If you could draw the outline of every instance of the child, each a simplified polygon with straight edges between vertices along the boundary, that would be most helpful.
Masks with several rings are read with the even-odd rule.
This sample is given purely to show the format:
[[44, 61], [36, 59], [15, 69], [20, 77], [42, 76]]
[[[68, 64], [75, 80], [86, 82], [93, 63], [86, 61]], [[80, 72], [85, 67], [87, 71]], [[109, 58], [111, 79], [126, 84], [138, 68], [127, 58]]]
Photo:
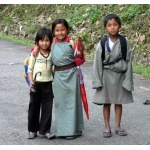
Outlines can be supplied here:
[[132, 61], [132, 57], [131, 53], [132, 51], [128, 40], [125, 37], [127, 45], [127, 50], [126, 61], [123, 60], [121, 50], [121, 46], [119, 36], [119, 31], [121, 27], [121, 21], [119, 17], [115, 14], [110, 14], [104, 18], [104, 26], [106, 30], [108, 33], [107, 37], [107, 41], [105, 45], [105, 57], [103, 61], [102, 56], [102, 47], [100, 41], [97, 46], [93, 65], [92, 78], [92, 88], [97, 90], [96, 91], [93, 103], [100, 105], [102, 104], [103, 106], [103, 113], [105, 125], [105, 129], [103, 133], [103, 138], [107, 138], [112, 136], [110, 122], [110, 112], [111, 104], [114, 104], [115, 110], [115, 133], [120, 136], [124, 136], [128, 133], [123, 129], [121, 127], [122, 108], [122, 104], [132, 103], [133, 101], [132, 90], [133, 92], [133, 82]]
[[[51, 70], [51, 57], [50, 48], [53, 38], [53, 37], [50, 30], [45, 28], [41, 28], [37, 33], [35, 40], [35, 42], [40, 48], [39, 52], [37, 56], [38, 57], [34, 57], [32, 53], [31, 53], [29, 65], [28, 69], [28, 73], [30, 82], [30, 100], [28, 114], [28, 139], [34, 139], [37, 135], [37, 130], [42, 135], [48, 139], [51, 139], [55, 137], [55, 135], [50, 133], [52, 114], [53, 97], [52, 84], [53, 78]], [[41, 107], [41, 111], [40, 113], [40, 109]]]
[[[57, 137], [64, 137], [68, 140], [70, 140], [74, 139], [78, 136], [82, 135], [82, 131], [84, 128], [83, 118], [82, 105], [80, 92], [79, 79], [77, 73], [77, 66], [78, 66], [85, 62], [83, 50], [83, 46], [81, 47], [81, 51], [80, 55], [76, 56], [74, 56], [74, 51], [69, 38], [68, 36], [69, 32], [69, 27], [67, 21], [64, 19], [56, 19], [52, 24], [52, 32], [55, 38], [53, 44], [52, 43], [51, 53], [52, 63], [55, 67], [54, 80], [53, 85], [54, 97], [55, 111], [56, 129], [56, 133]], [[37, 51], [36, 47], [33, 51]]]

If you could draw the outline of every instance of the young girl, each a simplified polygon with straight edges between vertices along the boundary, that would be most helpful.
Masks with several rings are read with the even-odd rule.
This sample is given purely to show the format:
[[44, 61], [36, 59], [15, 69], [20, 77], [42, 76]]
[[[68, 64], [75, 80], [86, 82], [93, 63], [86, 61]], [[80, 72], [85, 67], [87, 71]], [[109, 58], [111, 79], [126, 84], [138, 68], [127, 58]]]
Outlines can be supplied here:
[[[127, 51], [126, 60], [122, 60], [121, 46], [119, 36], [119, 31], [121, 27], [121, 22], [120, 18], [116, 15], [115, 14], [111, 14], [107, 16], [106, 16], [104, 20], [104, 26], [108, 33], [107, 38], [107, 40], [105, 46], [105, 58], [103, 61], [102, 56], [102, 47], [100, 41], [99, 43], [96, 50], [95, 55], [92, 74], [92, 88], [97, 90], [96, 91], [93, 103], [100, 105], [103, 104], [103, 113], [105, 125], [105, 129], [103, 133], [103, 137], [107, 138], [112, 136], [110, 122], [110, 110], [111, 104], [114, 104], [115, 110], [115, 133], [118, 135], [123, 136], [127, 135], [126, 131], [123, 129], [121, 127], [122, 108], [122, 104], [132, 103], [133, 101], [132, 93], [133, 89], [133, 82], [132, 61], [131, 51], [132, 52], [128, 39], [125, 39], [127, 44]], [[114, 62], [116, 63], [111, 63]]]
[[[57, 137], [64, 137], [68, 140], [72, 140], [78, 136], [82, 135], [82, 131], [84, 128], [83, 118], [82, 105], [80, 92], [79, 79], [77, 73], [77, 66], [78, 66], [85, 62], [83, 50], [83, 46], [81, 47], [81, 51], [80, 55], [76, 56], [74, 56], [74, 51], [72, 45], [68, 36], [69, 32], [69, 27], [67, 21], [64, 19], [56, 19], [52, 24], [52, 32], [55, 37], [54, 41], [51, 48], [51, 53], [52, 63], [55, 67], [54, 79], [53, 84], [54, 98], [55, 110], [56, 132]], [[38, 50], [35, 48], [34, 52]]]
[[54, 42], [52, 46], [52, 62], [55, 66], [54, 82], [53, 86], [54, 94], [55, 107], [56, 123], [57, 136], [65, 136], [67, 140], [70, 140], [76, 138], [76, 136], [81, 135], [84, 128], [83, 119], [82, 105], [80, 93], [79, 80], [77, 75], [77, 71], [76, 63], [78, 63], [77, 65], [80, 65], [80, 59], [82, 64], [83, 55], [78, 60], [74, 58], [74, 51], [71, 46], [69, 38], [68, 39], [69, 27], [67, 21], [64, 19], [57, 19], [53, 22], [52, 27], [52, 32], [55, 37]]
[[[41, 28], [37, 33], [35, 40], [35, 44], [37, 44], [38, 45], [40, 49], [38, 54], [35, 58], [32, 53], [31, 53], [29, 65], [28, 69], [28, 73], [30, 82], [30, 100], [28, 114], [28, 139], [34, 139], [37, 135], [37, 130], [42, 135], [48, 139], [50, 139], [54, 138], [54, 134], [51, 134], [50, 131], [51, 126], [52, 114], [53, 97], [52, 84], [53, 78], [51, 70], [51, 57], [50, 48], [53, 38], [53, 37], [50, 30], [45, 28]], [[40, 109], [41, 107], [41, 111], [40, 113]]]

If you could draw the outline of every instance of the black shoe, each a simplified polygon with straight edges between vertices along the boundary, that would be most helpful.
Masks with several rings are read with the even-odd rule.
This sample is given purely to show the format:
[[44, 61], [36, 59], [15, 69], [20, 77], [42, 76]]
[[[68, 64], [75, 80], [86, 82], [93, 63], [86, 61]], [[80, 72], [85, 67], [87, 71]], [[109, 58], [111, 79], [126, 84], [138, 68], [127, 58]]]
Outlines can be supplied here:
[[67, 135], [66, 140], [72, 140], [76, 138], [76, 135], [72, 135], [74, 136], [68, 136]]
[[150, 100], [147, 100], [142, 104], [146, 105], [150, 105]]
[[82, 136], [82, 131], [77, 131], [76, 135], [78, 136]]
[[49, 140], [56, 138], [56, 135], [51, 133], [47, 133], [43, 136]]

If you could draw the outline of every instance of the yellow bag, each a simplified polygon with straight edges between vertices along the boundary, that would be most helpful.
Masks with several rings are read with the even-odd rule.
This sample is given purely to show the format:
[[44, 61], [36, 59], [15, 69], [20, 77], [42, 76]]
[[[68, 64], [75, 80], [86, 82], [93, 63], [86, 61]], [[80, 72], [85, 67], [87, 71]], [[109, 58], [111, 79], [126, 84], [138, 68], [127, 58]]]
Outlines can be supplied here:
[[30, 83], [28, 75], [28, 68], [30, 57], [30, 56], [26, 58], [23, 63], [25, 71], [24, 76], [25, 79], [27, 84], [30, 85]]

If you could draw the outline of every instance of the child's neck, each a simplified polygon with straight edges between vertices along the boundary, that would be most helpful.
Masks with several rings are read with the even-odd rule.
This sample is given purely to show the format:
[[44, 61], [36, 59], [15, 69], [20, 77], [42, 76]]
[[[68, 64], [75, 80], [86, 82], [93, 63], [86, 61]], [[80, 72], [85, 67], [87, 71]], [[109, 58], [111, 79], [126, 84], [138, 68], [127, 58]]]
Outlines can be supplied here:
[[60, 40], [56, 38], [55, 37], [54, 42], [57, 42], [55, 43], [60, 42], [70, 42], [70, 38], [68, 36], [66, 37], [64, 38], [66, 39]]
[[112, 41], [113, 42], [117, 40], [118, 36], [118, 34], [116, 35], [109, 35], [109, 36]]
[[49, 50], [41, 49], [40, 48], [40, 52], [44, 55], [45, 55], [49, 54]]

